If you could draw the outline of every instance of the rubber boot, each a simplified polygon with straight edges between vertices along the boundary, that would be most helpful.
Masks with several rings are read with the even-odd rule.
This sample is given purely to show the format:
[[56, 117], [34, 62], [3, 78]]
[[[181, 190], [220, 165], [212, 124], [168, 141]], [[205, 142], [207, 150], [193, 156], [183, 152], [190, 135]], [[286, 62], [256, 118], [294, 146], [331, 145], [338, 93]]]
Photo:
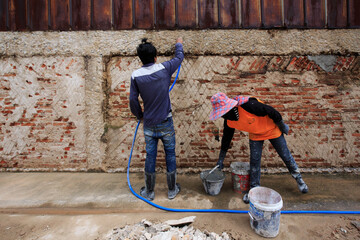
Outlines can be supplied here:
[[179, 193], [181, 189], [180, 184], [176, 183], [176, 170], [172, 171], [174, 172], [168, 172], [167, 175], [168, 193], [168, 197], [170, 200], [175, 198], [178, 193]]
[[243, 201], [245, 204], [249, 204], [249, 193], [245, 193], [245, 195], [243, 197]]
[[309, 192], [308, 191], [308, 187], [302, 178], [300, 174], [299, 177], [298, 175], [295, 179], [297, 183], [298, 187], [300, 191], [300, 192], [305, 193]]
[[141, 188], [140, 193], [140, 195], [150, 201], [154, 200], [155, 196], [154, 190], [155, 182], [156, 173], [149, 173], [145, 172], [145, 186]]

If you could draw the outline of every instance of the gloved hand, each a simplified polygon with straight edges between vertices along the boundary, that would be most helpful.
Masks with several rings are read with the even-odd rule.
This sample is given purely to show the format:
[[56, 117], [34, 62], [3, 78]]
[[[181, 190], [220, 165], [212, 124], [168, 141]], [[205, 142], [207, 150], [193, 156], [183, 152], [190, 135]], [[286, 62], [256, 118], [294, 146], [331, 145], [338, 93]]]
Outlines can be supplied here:
[[283, 120], [281, 120], [281, 121], [276, 123], [276, 124], [279, 128], [281, 132], [287, 135], [289, 131], [289, 126], [283, 122]]
[[217, 164], [218, 166], [219, 164], [219, 169], [223, 169], [224, 165], [223, 167], [223, 162], [225, 158], [226, 154], [226, 151], [222, 150], [220, 150], [219, 158]]

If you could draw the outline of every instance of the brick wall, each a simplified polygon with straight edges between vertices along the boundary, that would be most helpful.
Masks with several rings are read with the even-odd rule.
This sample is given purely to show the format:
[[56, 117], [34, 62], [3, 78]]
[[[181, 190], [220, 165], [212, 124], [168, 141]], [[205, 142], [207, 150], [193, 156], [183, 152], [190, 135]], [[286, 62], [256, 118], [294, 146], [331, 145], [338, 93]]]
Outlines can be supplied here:
[[[286, 137], [291, 151], [301, 168], [359, 167], [360, 140], [359, 136], [360, 122], [359, 116], [360, 102], [359, 90], [360, 85], [359, 70], [360, 57], [354, 56], [329, 56], [212, 56], [188, 57], [184, 60], [178, 82], [171, 93], [174, 115], [177, 145], [176, 153], [179, 167], [187, 168], [210, 167], [216, 163], [220, 146], [215, 137], [222, 134], [222, 120], [209, 121], [208, 117], [211, 110], [209, 98], [219, 90], [231, 96], [239, 95], [256, 96], [282, 113], [284, 119], [291, 129], [290, 134]], [[128, 106], [129, 81], [132, 70], [139, 66], [138, 58], [125, 58], [117, 57], [110, 61], [109, 78], [111, 85], [109, 101], [108, 123], [113, 126], [109, 134], [111, 150], [107, 162], [109, 166], [122, 166], [128, 161], [128, 152], [132, 140], [131, 129], [134, 129], [136, 122], [131, 116]], [[248, 135], [237, 131], [227, 157], [226, 166], [232, 161], [249, 161]], [[263, 167], [285, 167], [270, 144], [266, 144], [263, 153]], [[132, 161], [135, 166], [142, 167], [145, 156], [144, 140], [140, 129]], [[159, 165], [164, 167], [164, 154], [159, 143], [160, 152], [158, 158]], [[119, 124], [119, 119], [126, 119]], [[167, 59], [159, 59], [160, 62]]]
[[34, 57], [30, 58], [9, 58], [0, 60], [0, 85], [0, 102], [1, 130], [0, 135], [1, 143], [0, 152], [1, 156], [0, 167], [5, 168], [33, 168], [46, 169], [59, 168], [64, 169], [76, 167], [80, 169], [86, 166], [85, 142], [83, 140], [85, 131], [84, 116], [85, 105], [84, 98], [85, 94], [84, 63], [84, 59], [70, 57], [66, 58], [58, 57], [49, 58]]
[[[177, 144], [176, 153], [179, 168], [184, 171], [196, 171], [214, 166], [217, 160], [222, 132], [222, 120], [209, 121], [208, 117], [211, 110], [210, 97], [221, 90], [231, 96], [240, 94], [257, 97], [279, 110], [290, 127], [290, 134], [286, 137], [289, 147], [300, 167], [314, 171], [323, 171], [327, 169], [360, 169], [360, 113], [360, 57], [360, 30], [311, 31], [191, 31], [187, 32], [165, 31], [90, 32], [68, 33], [0, 33], [0, 113], [0, 171], [125, 171], [127, 164], [134, 132], [137, 122], [130, 112], [128, 103], [130, 77], [133, 70], [141, 66], [135, 54], [136, 45], [143, 36], [153, 40], [159, 51], [158, 62], [168, 60], [172, 54], [175, 38], [180, 35], [184, 36], [185, 57], [178, 80], [171, 94]], [[231, 161], [249, 161], [248, 135], [237, 130], [224, 165], [229, 166]], [[132, 171], [143, 170], [145, 151], [142, 129], [140, 124], [132, 160]], [[264, 147], [262, 162], [264, 168], [275, 171], [285, 167], [270, 144], [266, 143]], [[159, 142], [158, 167], [165, 168], [164, 153]]]

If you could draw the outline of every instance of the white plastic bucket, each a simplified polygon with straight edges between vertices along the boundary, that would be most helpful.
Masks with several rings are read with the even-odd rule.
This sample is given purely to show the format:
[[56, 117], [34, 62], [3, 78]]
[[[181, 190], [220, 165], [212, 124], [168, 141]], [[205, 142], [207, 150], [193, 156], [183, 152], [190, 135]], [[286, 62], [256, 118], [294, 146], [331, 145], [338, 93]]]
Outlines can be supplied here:
[[250, 209], [249, 213], [250, 217], [250, 224], [252, 228], [255, 232], [261, 236], [266, 237], [276, 237], [279, 232], [281, 209], [283, 205], [283, 202], [280, 194], [273, 190], [269, 188], [263, 187], [256, 187], [249, 190]]
[[232, 162], [230, 166], [232, 178], [233, 190], [238, 193], [246, 193], [249, 191], [250, 187], [249, 178], [250, 180], [250, 164], [247, 162]]

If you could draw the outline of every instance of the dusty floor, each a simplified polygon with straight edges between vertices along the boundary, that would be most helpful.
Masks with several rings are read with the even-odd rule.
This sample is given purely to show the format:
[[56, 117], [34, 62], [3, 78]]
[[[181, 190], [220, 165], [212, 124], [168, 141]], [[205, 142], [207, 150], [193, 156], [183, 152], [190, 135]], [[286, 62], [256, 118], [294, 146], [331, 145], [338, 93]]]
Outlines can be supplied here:
[[[177, 213], [167, 213], [156, 211], [155, 212], [137, 213], [97, 214], [72, 214], [66, 215], [58, 214], [52, 215], [44, 214], [0, 214], [0, 228], [1, 234], [0, 239], [73, 239], [106, 239], [106, 235], [110, 233], [116, 227], [122, 227], [140, 222], [143, 219], [147, 219], [153, 222], [160, 222], [172, 219], [179, 219], [188, 216], [197, 216], [192, 226], [202, 231], [206, 230], [220, 234], [225, 231], [232, 237], [236, 239], [263, 239], [262, 237], [255, 234], [251, 228], [249, 222], [249, 217], [245, 214], [213, 214], [205, 213], [201, 214]], [[302, 239], [360, 239], [360, 231], [350, 222], [354, 221], [360, 221], [360, 216], [355, 216], [291, 215], [281, 215], [280, 231], [276, 239]]]
[[[0, 239], [106, 239], [106, 235], [112, 232], [113, 228], [137, 223], [144, 219], [154, 222], [160, 222], [172, 219], [178, 219], [189, 216], [197, 216], [192, 226], [201, 230], [206, 230], [220, 234], [226, 232], [235, 239], [264, 239], [254, 233], [250, 226], [248, 214], [202, 213], [182, 213], [166, 212], [154, 208], [142, 202], [133, 196], [128, 189], [124, 174], [77, 173], [0, 173]], [[304, 179], [308, 184], [311, 191], [307, 194], [300, 194], [292, 180], [288, 175], [264, 175], [262, 179], [262, 185], [272, 188], [280, 193], [284, 202], [283, 210], [360, 210], [360, 179], [358, 175], [305, 175]], [[280, 232], [276, 239], [360, 239], [360, 232], [352, 223], [360, 223], [360, 215], [349, 215], [281, 214]], [[180, 208], [216, 208], [248, 210], [248, 205], [243, 204], [240, 196], [232, 192], [231, 178], [229, 173], [219, 196], [209, 196], [204, 193], [204, 189], [198, 175], [184, 175], [179, 175], [179, 181], [183, 187], [181, 194], [172, 201], [167, 200], [165, 196], [166, 185], [163, 176], [159, 176], [156, 189], [156, 198], [154, 202], [164, 206]], [[131, 181], [135, 190], [142, 186], [142, 174], [131, 174]]]

